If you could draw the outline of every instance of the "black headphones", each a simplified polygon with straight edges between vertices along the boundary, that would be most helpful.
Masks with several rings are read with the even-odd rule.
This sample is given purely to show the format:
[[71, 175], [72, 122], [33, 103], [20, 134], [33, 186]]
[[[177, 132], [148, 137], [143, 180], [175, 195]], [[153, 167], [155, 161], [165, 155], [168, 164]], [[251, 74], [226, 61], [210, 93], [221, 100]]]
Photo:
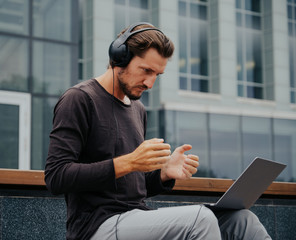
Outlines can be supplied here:
[[129, 63], [133, 56], [133, 55], [129, 50], [128, 46], [126, 42], [130, 37], [140, 32], [146, 31], [149, 30], [155, 30], [161, 32], [163, 32], [156, 28], [144, 28], [131, 32], [134, 28], [140, 25], [145, 25], [147, 24], [153, 26], [152, 24], [145, 22], [137, 22], [139, 23], [132, 24], [125, 32], [112, 42], [109, 48], [109, 56], [111, 64], [112, 67], [116, 66], [121, 67], [126, 67]]

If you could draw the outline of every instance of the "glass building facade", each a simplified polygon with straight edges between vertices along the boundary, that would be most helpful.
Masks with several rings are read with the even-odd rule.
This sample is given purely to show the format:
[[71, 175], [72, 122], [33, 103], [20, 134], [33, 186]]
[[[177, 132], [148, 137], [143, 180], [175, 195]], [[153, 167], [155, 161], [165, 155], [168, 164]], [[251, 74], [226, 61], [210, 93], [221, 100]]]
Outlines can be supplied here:
[[162, 137], [174, 148], [185, 143], [190, 143], [193, 147], [191, 152], [200, 156], [200, 167], [196, 177], [236, 178], [254, 157], [258, 156], [285, 163], [289, 165], [279, 177], [279, 181], [296, 181], [296, 84], [295, 71], [296, 67], [295, 16], [296, 2], [292, 0], [121, 0], [40, 1], [34, 0], [20, 1], [12, 0], [0, 5], [0, 108], [1, 149], [6, 149], [0, 158], [0, 167], [32, 169], [42, 169], [46, 158], [53, 107], [61, 93], [75, 83], [104, 73], [108, 62], [108, 49], [111, 42], [123, 28], [134, 22], [147, 21], [158, 27], [174, 41], [176, 50], [174, 56], [168, 63], [165, 73], [156, 82], [153, 88], [145, 93], [141, 99], [147, 109], [148, 119], [147, 139], [154, 137]]
[[77, 56], [78, 50], [77, 31], [78, 1], [66, 0], [61, 1], [17, 0], [5, 0], [0, 3], [0, 105], [1, 112], [0, 119], [1, 132], [0, 137], [0, 168], [43, 169], [48, 149], [48, 137], [51, 127], [53, 107], [61, 93], [77, 82]]

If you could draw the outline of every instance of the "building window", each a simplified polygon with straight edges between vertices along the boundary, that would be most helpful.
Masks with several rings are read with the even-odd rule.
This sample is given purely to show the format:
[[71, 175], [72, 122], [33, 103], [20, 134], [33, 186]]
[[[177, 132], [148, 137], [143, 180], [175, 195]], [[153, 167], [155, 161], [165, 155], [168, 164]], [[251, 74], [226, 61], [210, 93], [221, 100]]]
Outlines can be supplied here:
[[149, 22], [148, 0], [115, 0], [115, 34], [117, 35], [122, 29], [135, 22]]
[[249, 116], [210, 113], [163, 110], [161, 113], [161, 119], [160, 123], [162, 128], [161, 136], [171, 145], [172, 150], [181, 145], [186, 144], [191, 144], [193, 148], [190, 153], [198, 155], [200, 164], [199, 170], [194, 176], [199, 177], [228, 178], [236, 179], [256, 156], [285, 163], [290, 167], [284, 170], [276, 180], [283, 181], [296, 182], [296, 172], [293, 166], [296, 155], [296, 133], [295, 129], [296, 119], [283, 119]]
[[33, 0], [33, 35], [36, 37], [66, 41], [71, 41], [71, 28], [69, 28], [71, 21], [71, 1], [45, 1]]
[[291, 103], [296, 103], [296, 76], [295, 72], [296, 66], [296, 1], [288, 0], [287, 10], [288, 20], [289, 41], [289, 60], [290, 80], [290, 99]]
[[[1, 140], [10, 138], [11, 146], [5, 157], [0, 156], [2, 167], [26, 169], [43, 169], [48, 150], [48, 137], [51, 129], [53, 108], [59, 97], [66, 89], [78, 82], [77, 70], [78, 46], [76, 19], [78, 15], [78, 0], [68, 0], [60, 1], [50, 0], [46, 1], [32, 0], [15, 1], [11, 0], [1, 1], [0, 8], [0, 69], [1, 73], [0, 80], [0, 111], [5, 113], [0, 120], [7, 128], [0, 129]], [[1, 149], [5, 149], [6, 145], [1, 144]], [[23, 113], [24, 105], [27, 112]], [[19, 102], [13, 101], [19, 98]]]
[[0, 31], [3, 31], [11, 33], [28, 35], [29, 33], [29, 0], [17, 1], [9, 0], [5, 0], [7, 1], [1, 1], [0, 4]]
[[1, 71], [0, 78], [0, 89], [5, 90], [21, 91], [25, 92], [28, 91], [28, 81], [29, 77], [28, 62], [28, 40], [23, 38], [14, 37], [2, 35], [0, 35], [0, 67]]
[[261, 99], [265, 99], [264, 92], [264, 86], [262, 66], [262, 24], [261, 1], [257, 0], [236, 0], [236, 25], [237, 47], [237, 70], [238, 92], [238, 96], [243, 97]]
[[179, 28], [179, 79], [179, 89], [184, 90], [202, 92], [210, 92], [209, 85], [208, 56], [208, 30], [209, 26], [208, 19], [208, 4], [206, 0], [202, 1], [183, 0], [179, 0]]

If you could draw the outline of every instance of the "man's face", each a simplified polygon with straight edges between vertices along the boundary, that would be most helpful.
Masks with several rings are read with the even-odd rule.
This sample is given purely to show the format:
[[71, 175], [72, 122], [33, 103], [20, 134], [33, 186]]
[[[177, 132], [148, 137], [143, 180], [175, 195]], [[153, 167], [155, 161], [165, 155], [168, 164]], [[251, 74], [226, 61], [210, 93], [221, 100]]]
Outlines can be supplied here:
[[118, 80], [119, 88], [121, 92], [132, 100], [136, 100], [140, 98], [143, 92], [148, 89], [152, 88], [153, 85], [158, 75], [163, 73], [167, 63], [167, 59], [158, 54], [157, 50], [152, 48], [147, 51], [143, 57], [134, 56], [126, 68], [120, 69], [117, 76]]

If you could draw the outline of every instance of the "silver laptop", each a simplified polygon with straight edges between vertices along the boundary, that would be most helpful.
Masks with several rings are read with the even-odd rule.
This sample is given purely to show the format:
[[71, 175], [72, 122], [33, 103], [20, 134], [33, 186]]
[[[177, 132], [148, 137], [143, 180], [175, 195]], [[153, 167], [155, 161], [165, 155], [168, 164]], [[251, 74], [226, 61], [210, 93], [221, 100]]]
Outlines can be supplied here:
[[249, 209], [256, 201], [261, 195], [276, 178], [283, 170], [287, 166], [281, 163], [268, 160], [262, 158], [256, 157], [251, 163], [237, 179], [224, 194], [216, 203], [203, 204], [210, 208], [218, 210], [221, 209]]

